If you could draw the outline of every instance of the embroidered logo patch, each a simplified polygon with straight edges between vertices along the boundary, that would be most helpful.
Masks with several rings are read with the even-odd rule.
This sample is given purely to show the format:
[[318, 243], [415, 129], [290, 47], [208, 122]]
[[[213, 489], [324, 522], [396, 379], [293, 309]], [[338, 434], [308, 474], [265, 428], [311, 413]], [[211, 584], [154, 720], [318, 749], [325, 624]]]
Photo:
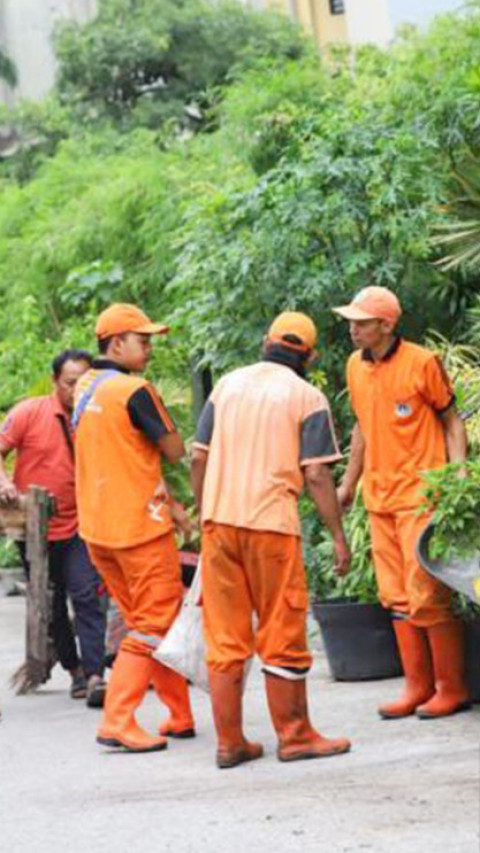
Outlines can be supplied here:
[[400, 403], [395, 404], [395, 413], [398, 417], [402, 418], [406, 418], [412, 414], [412, 410], [411, 406], [406, 403]]

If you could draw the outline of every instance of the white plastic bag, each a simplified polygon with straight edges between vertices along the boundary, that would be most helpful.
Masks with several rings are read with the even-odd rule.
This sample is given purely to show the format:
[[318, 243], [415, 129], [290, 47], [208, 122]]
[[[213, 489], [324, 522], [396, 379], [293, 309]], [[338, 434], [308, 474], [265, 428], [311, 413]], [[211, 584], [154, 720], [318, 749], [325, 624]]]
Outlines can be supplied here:
[[154, 658], [182, 675], [194, 685], [209, 693], [208, 672], [206, 662], [206, 650], [203, 629], [201, 598], [202, 589], [201, 576], [201, 561], [199, 561], [192, 584], [184, 599], [182, 606], [175, 620], [166, 635], [162, 640], [153, 655]]

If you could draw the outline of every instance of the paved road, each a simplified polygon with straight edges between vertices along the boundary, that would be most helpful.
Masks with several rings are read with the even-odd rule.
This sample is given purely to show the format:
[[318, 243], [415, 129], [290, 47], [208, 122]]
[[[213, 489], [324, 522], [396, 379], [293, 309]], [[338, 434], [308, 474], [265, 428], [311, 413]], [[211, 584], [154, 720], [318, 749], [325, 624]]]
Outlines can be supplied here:
[[[32, 697], [16, 697], [8, 690], [7, 679], [23, 657], [24, 600], [0, 597], [0, 703], [4, 711], [0, 729], [0, 853], [174, 853], [384, 853], [479, 853], [479, 737], [480, 709], [440, 721], [381, 721], [375, 714], [376, 705], [398, 690], [400, 681], [343, 684], [330, 682], [323, 653], [318, 649], [310, 686], [312, 715], [325, 733], [351, 736], [355, 749], [348, 756], [284, 765], [275, 759], [275, 741], [267, 716], [260, 671], [254, 668], [246, 693], [246, 730], [266, 745], [265, 759], [224, 772], [214, 767], [214, 739], [207, 698], [195, 691], [194, 700], [199, 735], [194, 741], [173, 743], [166, 753], [132, 756], [103, 752], [93, 741], [99, 714], [68, 698], [68, 680], [58, 667], [51, 682]], [[141, 722], [153, 731], [162, 711], [151, 693], [140, 712]]]

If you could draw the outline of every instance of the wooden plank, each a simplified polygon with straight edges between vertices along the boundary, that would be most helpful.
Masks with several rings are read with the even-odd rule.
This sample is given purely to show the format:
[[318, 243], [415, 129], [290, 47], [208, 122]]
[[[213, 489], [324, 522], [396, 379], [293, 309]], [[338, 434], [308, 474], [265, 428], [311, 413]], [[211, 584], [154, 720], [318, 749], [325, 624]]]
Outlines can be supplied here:
[[53, 646], [49, 633], [52, 611], [52, 594], [49, 581], [47, 532], [49, 519], [53, 509], [51, 497], [42, 488], [31, 486], [25, 500], [26, 532], [26, 556], [30, 566], [30, 577], [27, 585], [26, 608], [26, 660], [11, 680], [19, 693], [27, 693], [48, 680], [55, 658]]

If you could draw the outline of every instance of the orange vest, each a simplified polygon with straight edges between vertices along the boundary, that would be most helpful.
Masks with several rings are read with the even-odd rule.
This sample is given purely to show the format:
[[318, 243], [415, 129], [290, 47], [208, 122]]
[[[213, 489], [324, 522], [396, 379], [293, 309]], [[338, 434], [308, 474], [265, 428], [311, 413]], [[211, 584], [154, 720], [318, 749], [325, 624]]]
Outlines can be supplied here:
[[356, 351], [349, 359], [347, 370], [348, 386], [352, 404], [366, 445], [362, 483], [363, 497], [368, 510], [379, 513], [389, 513], [418, 507], [422, 500], [422, 471], [440, 467], [446, 463], [446, 448], [444, 432], [438, 413], [449, 406], [453, 399], [452, 388], [439, 360], [432, 352], [421, 346], [402, 340], [391, 355], [379, 361], [366, 360], [360, 351]]
[[[138, 389], [148, 386], [147, 380], [118, 372], [97, 386], [80, 418], [75, 438], [76, 458], [76, 488], [80, 536], [87, 542], [109, 548], [126, 548], [147, 542], [171, 530], [173, 523], [166, 503], [152, 503], [154, 492], [162, 479], [160, 452], [157, 446], [131, 423], [127, 405], [130, 398]], [[76, 403], [97, 378], [100, 371], [93, 369], [80, 378], [76, 390]]]

